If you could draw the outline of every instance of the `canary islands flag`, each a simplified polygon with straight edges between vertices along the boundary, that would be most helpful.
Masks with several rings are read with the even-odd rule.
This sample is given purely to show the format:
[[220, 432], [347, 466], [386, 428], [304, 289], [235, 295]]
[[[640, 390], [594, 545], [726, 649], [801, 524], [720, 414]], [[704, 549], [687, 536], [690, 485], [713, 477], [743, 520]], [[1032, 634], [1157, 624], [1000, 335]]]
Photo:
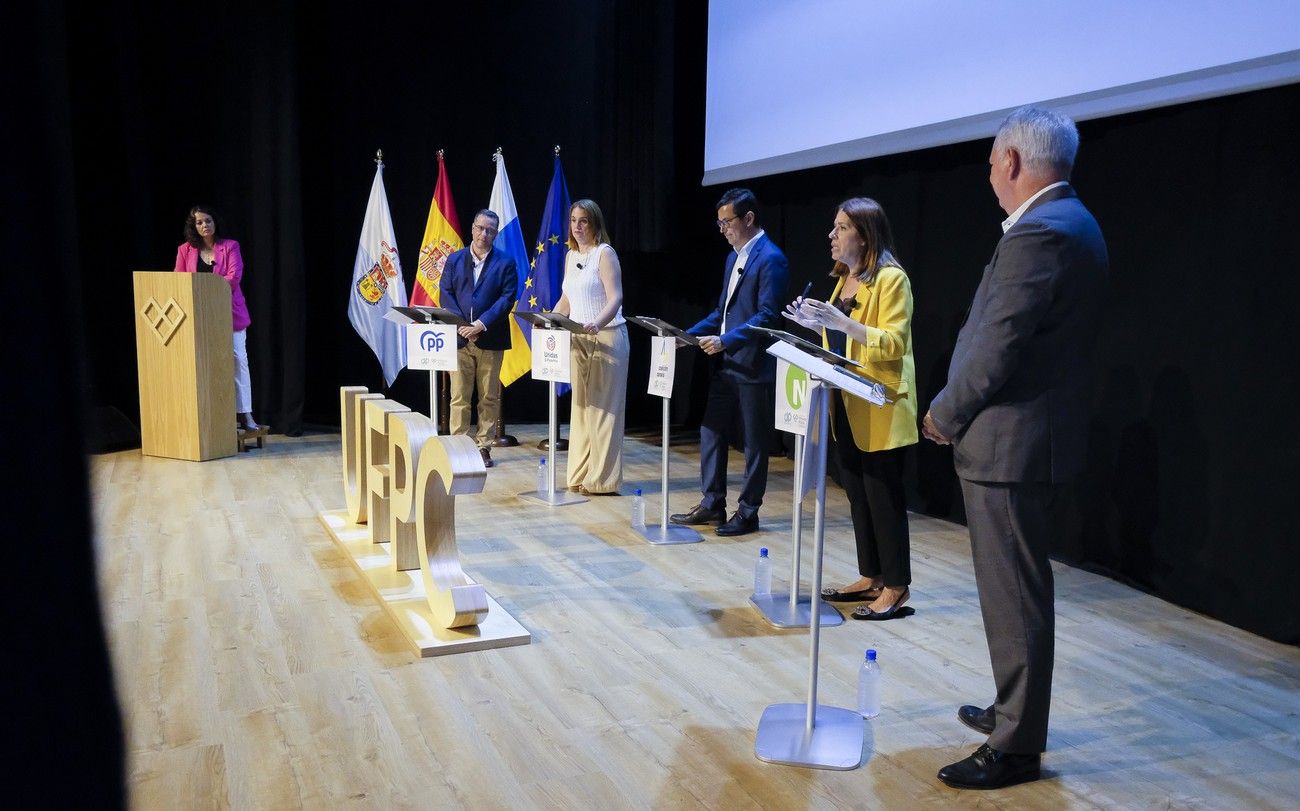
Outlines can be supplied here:
[[[560, 298], [567, 251], [569, 196], [558, 153], [554, 160], [553, 177], [549, 188], [532, 261], [526, 265], [519, 265], [527, 271], [521, 278], [519, 287], [520, 293], [514, 312], [537, 312], [551, 310]], [[507, 385], [531, 370], [531, 324], [516, 317], [511, 317], [512, 346], [505, 355], [501, 376], [502, 385]], [[566, 383], [557, 388], [557, 394], [563, 394], [570, 388]]]
[[[496, 174], [488, 208], [500, 217], [498, 234], [493, 244], [493, 249], [502, 251], [516, 262], [519, 286], [522, 290], [528, 265], [527, 253], [512, 191], [508, 177], [504, 158], [499, 149], [493, 158], [496, 163]], [[506, 352], [504, 362], [508, 365], [515, 350], [517, 325], [513, 317], [509, 319], [512, 338], [512, 348]], [[507, 377], [504, 365], [500, 378], [503, 385], [509, 385], [516, 377]], [[525, 371], [531, 368], [531, 357]]]
[[382, 175], [383, 163], [377, 159], [377, 167], [361, 231], [348, 304], [348, 317], [353, 327], [380, 360], [386, 385], [390, 387], [406, 362], [404, 333], [399, 325], [384, 318], [392, 306], [406, 306], [407, 297]]
[[440, 306], [439, 283], [445, 261], [450, 254], [464, 247], [459, 224], [445, 167], [443, 150], [437, 150], [438, 176], [418, 259], [418, 265], [410, 301], [414, 306]]

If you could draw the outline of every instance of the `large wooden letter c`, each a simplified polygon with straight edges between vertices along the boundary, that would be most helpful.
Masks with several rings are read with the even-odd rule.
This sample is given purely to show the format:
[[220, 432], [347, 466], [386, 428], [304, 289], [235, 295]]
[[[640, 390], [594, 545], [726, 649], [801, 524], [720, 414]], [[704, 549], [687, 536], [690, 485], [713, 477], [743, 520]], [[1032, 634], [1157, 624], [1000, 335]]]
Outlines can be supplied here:
[[479, 624], [488, 613], [487, 592], [465, 574], [460, 564], [455, 535], [455, 496], [482, 492], [486, 481], [486, 470], [474, 441], [466, 435], [431, 437], [420, 451], [416, 468], [416, 521], [421, 558], [420, 562], [425, 591], [435, 622], [444, 629]]

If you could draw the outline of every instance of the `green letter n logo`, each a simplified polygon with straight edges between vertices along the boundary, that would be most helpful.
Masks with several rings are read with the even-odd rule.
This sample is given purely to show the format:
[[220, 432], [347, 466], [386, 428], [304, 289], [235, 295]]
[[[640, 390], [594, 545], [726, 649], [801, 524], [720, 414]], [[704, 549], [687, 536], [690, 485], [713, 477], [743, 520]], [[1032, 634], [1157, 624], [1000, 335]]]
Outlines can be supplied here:
[[799, 410], [802, 406], [806, 399], [809, 386], [808, 374], [803, 370], [792, 364], [788, 366], [784, 389], [788, 405], [795, 410]]

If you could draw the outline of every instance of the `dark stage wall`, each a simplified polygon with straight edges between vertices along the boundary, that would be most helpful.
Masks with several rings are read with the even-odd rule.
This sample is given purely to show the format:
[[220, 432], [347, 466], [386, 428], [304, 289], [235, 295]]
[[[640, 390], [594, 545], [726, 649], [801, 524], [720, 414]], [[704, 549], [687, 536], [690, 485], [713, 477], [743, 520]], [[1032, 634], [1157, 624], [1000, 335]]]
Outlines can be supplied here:
[[[379, 366], [346, 322], [345, 301], [376, 148], [384, 148], [389, 198], [409, 280], [435, 179], [435, 149], [444, 147], [462, 224], [489, 198], [494, 148], [505, 150], [526, 240], [533, 240], [549, 176], [551, 145], [560, 143], [570, 191], [604, 205], [624, 267], [627, 310], [689, 323], [704, 313], [718, 293], [726, 247], [712, 222], [719, 188], [701, 188], [706, 12], [702, 3], [587, 2], [454, 15], [434, 6], [357, 14], [345, 4], [320, 3], [301, 13], [273, 2], [243, 17], [212, 7], [174, 7], [161, 17], [135, 6], [81, 11], [42, 36], [67, 67], [65, 154], [70, 171], [60, 201], [76, 213], [68, 243], [96, 338], [87, 348], [86, 396], [91, 405], [137, 417], [129, 271], [171, 268], [183, 213], [198, 199], [224, 210], [245, 249], [256, 416], [287, 432], [336, 421], [338, 385], [380, 385]], [[1297, 535], [1286, 494], [1300, 488], [1300, 454], [1284, 419], [1297, 411], [1295, 340], [1286, 337], [1298, 287], [1295, 280], [1300, 87], [1287, 87], [1085, 123], [1075, 185], [1103, 226], [1112, 252], [1112, 303], [1099, 329], [1091, 466], [1066, 513], [1057, 557], [1103, 569], [1181, 604], [1282, 641], [1300, 642], [1300, 604], [1289, 584]], [[942, 386], [955, 333], [1004, 217], [987, 185], [987, 141], [754, 180], [770, 231], [790, 256], [798, 286], [813, 278], [829, 294], [827, 232], [837, 201], [860, 193], [879, 198], [890, 214], [916, 295], [915, 347], [922, 407]], [[911, 456], [911, 507], [928, 514], [963, 518], [948, 450], [922, 443]], [[642, 395], [648, 341], [635, 332], [628, 424], [653, 425], [658, 403]], [[504, 394], [508, 421], [544, 419], [543, 386], [524, 380]], [[701, 407], [702, 365], [683, 353], [686, 376], [674, 417], [694, 425]], [[422, 410], [427, 384], [404, 375], [392, 396]]]

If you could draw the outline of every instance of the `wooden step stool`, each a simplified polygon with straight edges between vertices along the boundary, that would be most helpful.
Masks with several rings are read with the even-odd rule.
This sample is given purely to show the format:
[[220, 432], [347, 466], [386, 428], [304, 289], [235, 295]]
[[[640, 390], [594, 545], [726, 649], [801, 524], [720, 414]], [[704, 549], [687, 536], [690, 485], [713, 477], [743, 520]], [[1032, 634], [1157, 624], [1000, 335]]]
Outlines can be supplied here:
[[269, 432], [269, 427], [260, 424], [257, 428], [249, 430], [245, 429], [237, 429], [237, 445], [239, 452], [246, 452], [252, 449], [248, 443], [253, 440], [256, 440], [256, 447], [261, 450], [264, 446], [264, 439]]

